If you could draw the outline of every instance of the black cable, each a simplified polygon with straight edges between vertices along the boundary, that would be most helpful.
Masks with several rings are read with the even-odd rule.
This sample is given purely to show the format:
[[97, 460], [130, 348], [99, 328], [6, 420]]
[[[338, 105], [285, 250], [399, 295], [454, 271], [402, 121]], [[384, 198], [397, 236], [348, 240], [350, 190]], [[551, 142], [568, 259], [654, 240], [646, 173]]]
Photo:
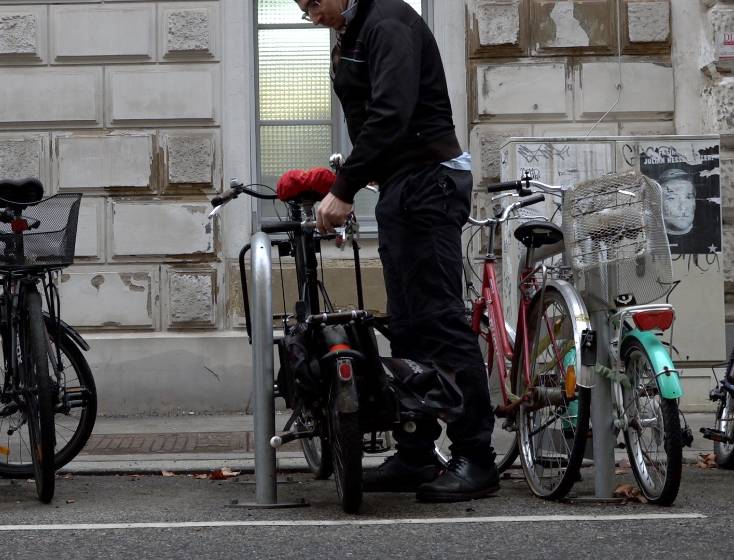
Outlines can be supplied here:
[[[476, 229], [469, 238], [466, 244], [465, 257], [466, 262], [469, 269], [473, 275], [480, 282], [482, 282], [482, 278], [478, 275], [471, 264], [469, 253], [469, 248], [472, 242], [476, 236], [482, 229], [481, 227], [477, 227]], [[468, 284], [474, 284], [469, 282]]]

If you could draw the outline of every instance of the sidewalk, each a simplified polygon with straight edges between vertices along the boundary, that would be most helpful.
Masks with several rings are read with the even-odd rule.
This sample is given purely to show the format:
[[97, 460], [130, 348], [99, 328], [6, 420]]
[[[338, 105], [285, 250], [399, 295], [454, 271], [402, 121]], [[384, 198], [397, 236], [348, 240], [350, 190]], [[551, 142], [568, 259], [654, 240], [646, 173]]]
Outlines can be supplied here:
[[[192, 415], [171, 417], [119, 418], [97, 418], [93, 435], [80, 455], [59, 472], [84, 474], [186, 472], [205, 472], [224, 467], [249, 472], [254, 471], [254, 424], [252, 415]], [[687, 462], [695, 462], [700, 454], [712, 452], [712, 442], [701, 438], [699, 427], [712, 426], [714, 418], [713, 413], [694, 413], [685, 415], [694, 435], [693, 448], [684, 448], [684, 457]], [[276, 452], [276, 466], [278, 470], [297, 471], [306, 470], [307, 466], [298, 442], [291, 442]], [[365, 467], [382, 463], [383, 456], [369, 455], [364, 459]], [[276, 414], [276, 430], [281, 430], [289, 417], [285, 414]], [[626, 459], [626, 453], [622, 450], [617, 450], [617, 460]], [[448, 446], [448, 441], [442, 438], [441, 446]]]

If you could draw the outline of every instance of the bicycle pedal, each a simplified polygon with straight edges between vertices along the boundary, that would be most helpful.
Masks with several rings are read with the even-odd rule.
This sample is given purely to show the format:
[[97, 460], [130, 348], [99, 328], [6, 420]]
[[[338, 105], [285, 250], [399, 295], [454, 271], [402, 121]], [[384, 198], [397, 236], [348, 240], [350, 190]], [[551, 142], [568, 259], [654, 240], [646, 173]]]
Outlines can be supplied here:
[[682, 446], [686, 447], [691, 447], [694, 439], [692, 431], [689, 426], [685, 428], [681, 429]]
[[721, 443], [729, 444], [734, 443], [734, 438], [726, 436], [726, 433], [720, 430], [714, 430], [716, 429], [702, 427], [700, 431], [705, 439], [708, 439], [716, 442]]

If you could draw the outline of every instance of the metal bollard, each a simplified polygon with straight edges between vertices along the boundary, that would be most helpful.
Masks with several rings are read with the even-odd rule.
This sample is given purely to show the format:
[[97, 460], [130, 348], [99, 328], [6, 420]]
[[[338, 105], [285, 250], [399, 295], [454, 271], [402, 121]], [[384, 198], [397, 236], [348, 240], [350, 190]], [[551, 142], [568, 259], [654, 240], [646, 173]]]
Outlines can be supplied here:
[[253, 343], [252, 348], [253, 360], [254, 403], [255, 458], [256, 500], [258, 504], [277, 504], [277, 487], [275, 470], [275, 451], [270, 445], [270, 440], [275, 434], [273, 376], [274, 369], [273, 352], [272, 300], [271, 280], [272, 276], [271, 245], [268, 235], [259, 231], [252, 239], [252, 271], [254, 288], [253, 293]]
[[275, 433], [274, 371], [274, 341], [273, 337], [271, 241], [267, 234], [258, 231], [251, 240], [253, 285], [252, 326], [252, 355], [254, 394], [253, 404], [254, 410], [256, 503], [240, 503], [235, 499], [230, 502], [229, 507], [258, 508], [287, 508], [308, 506], [307, 502], [302, 499], [296, 502], [278, 502], [277, 495], [276, 464], [275, 449], [269, 444]]
[[[613, 498], [615, 479], [615, 452], [616, 436], [614, 432], [611, 383], [608, 379], [597, 377], [591, 393], [591, 420], [593, 428], [593, 449], [595, 473], [595, 498], [604, 500]], [[605, 311], [591, 313], [591, 323], [597, 334], [597, 363], [610, 367], [609, 347], [609, 334]]]

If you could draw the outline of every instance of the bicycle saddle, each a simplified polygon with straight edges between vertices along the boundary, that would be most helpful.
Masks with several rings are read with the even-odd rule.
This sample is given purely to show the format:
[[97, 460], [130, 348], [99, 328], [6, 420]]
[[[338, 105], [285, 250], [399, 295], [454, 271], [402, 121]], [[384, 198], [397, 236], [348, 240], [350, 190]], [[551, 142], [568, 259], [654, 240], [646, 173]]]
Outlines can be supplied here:
[[540, 220], [532, 220], [520, 225], [514, 232], [514, 237], [527, 247], [539, 248], [544, 245], [551, 245], [563, 240], [563, 235], [562, 230], [557, 226], [551, 222]]
[[5, 202], [9, 202], [21, 205], [26, 204], [31, 204], [40, 201], [43, 197], [44, 191], [42, 183], [38, 179], [32, 178], [27, 178], [18, 180], [0, 180], [0, 206], [6, 206]]
[[307, 171], [299, 170], [290, 170], [283, 174], [279, 180], [276, 187], [276, 192], [279, 199], [284, 202], [299, 201], [310, 201], [315, 202], [323, 199], [330, 190], [333, 184], [336, 179], [336, 175], [331, 171], [325, 168], [315, 168]]

